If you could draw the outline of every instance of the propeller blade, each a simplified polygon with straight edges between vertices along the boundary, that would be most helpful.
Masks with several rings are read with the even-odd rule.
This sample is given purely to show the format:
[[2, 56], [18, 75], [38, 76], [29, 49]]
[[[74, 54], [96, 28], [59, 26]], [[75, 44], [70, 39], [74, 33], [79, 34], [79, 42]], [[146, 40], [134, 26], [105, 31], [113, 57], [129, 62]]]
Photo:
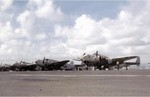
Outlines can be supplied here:
[[87, 53], [83, 53], [83, 57], [85, 54]]

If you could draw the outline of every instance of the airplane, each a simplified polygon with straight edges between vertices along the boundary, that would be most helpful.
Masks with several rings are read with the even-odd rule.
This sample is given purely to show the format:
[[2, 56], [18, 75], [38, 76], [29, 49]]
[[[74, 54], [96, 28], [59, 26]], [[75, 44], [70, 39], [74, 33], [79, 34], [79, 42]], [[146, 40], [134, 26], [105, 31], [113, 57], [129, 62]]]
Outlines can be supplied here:
[[47, 59], [45, 58], [42, 60], [38, 60], [34, 62], [36, 63], [30, 63], [22, 61], [14, 63], [14, 64], [9, 67], [10, 70], [15, 71], [36, 71], [51, 70], [61, 70], [61, 67], [67, 63], [69, 62], [69, 60], [59, 61], [51, 59]]
[[35, 64], [22, 61], [14, 63], [11, 67], [10, 65], [10, 70], [15, 71], [36, 71], [36, 65]]
[[0, 67], [0, 71], [9, 71], [9, 66], [11, 65], [7, 64], [3, 64], [1, 63]]
[[46, 59], [45, 56], [43, 60], [39, 60], [35, 61], [36, 65], [43, 66], [41, 67], [45, 70], [62, 70], [62, 68], [61, 67], [68, 63], [70, 60], [67, 60], [59, 61], [51, 59]]
[[[74, 60], [77, 60], [83, 62], [81, 63], [87, 65], [87, 67], [91, 67], [91, 66], [95, 67], [95, 68], [100, 70], [104, 70], [108, 69], [109, 70], [113, 69], [115, 67], [119, 70], [121, 68], [126, 67], [126, 71], [128, 69], [127, 67], [131, 65], [135, 65], [139, 66], [140, 64], [140, 57], [138, 56], [130, 56], [126, 57], [114, 58], [110, 58], [104, 55], [98, 54], [98, 51], [95, 52], [97, 53], [92, 54], [88, 54], [84, 53], [80, 58]], [[135, 59], [136, 57], [136, 62], [125, 62], [128, 60]]]

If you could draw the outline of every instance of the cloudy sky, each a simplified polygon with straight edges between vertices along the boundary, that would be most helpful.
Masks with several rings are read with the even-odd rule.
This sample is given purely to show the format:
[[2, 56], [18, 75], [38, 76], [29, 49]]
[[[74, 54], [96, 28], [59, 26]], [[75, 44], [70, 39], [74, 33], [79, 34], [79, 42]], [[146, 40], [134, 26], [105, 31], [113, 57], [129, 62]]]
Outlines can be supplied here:
[[31, 62], [38, 59], [42, 59], [43, 57], [52, 58], [60, 60], [67, 59], [72, 59], [82, 55], [84, 53], [94, 53], [95, 51], [99, 51], [99, 53], [110, 57], [115, 57], [133, 55], [137, 55], [141, 57], [142, 63], [146, 63], [150, 62], [150, 0], [144, 1], [145, 0], [139, 1], [123, 0], [119, 1], [107, 0], [109, 1], [97, 0], [75, 0], [71, 1], [67, 0], [0, 0], [0, 62], [7, 63], [12, 63], [23, 60], [26, 61]]

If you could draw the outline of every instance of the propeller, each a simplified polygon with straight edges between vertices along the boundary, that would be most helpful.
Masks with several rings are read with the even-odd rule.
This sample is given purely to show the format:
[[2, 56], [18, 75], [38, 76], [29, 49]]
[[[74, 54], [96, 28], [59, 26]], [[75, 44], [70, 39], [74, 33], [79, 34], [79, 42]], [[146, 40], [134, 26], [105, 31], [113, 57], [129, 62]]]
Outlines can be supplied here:
[[43, 59], [43, 63], [44, 65], [45, 56]]
[[96, 56], [98, 56], [98, 51], [96, 51]]
[[85, 54], [87, 53], [83, 53], [83, 57]]
[[[23, 61], [20, 61], [20, 65], [22, 62]], [[17, 63], [17, 62], [16, 61], [16, 63]]]

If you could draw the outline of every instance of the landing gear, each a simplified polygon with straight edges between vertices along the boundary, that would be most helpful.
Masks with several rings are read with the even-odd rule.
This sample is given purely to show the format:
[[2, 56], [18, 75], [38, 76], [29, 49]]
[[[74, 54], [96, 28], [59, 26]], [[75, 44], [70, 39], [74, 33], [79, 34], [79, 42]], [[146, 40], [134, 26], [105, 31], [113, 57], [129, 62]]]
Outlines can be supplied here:
[[119, 70], [119, 64], [117, 64], [117, 70]]
[[35, 71], [41, 71], [42, 69], [42, 67], [40, 66], [36, 66], [35, 69]]

